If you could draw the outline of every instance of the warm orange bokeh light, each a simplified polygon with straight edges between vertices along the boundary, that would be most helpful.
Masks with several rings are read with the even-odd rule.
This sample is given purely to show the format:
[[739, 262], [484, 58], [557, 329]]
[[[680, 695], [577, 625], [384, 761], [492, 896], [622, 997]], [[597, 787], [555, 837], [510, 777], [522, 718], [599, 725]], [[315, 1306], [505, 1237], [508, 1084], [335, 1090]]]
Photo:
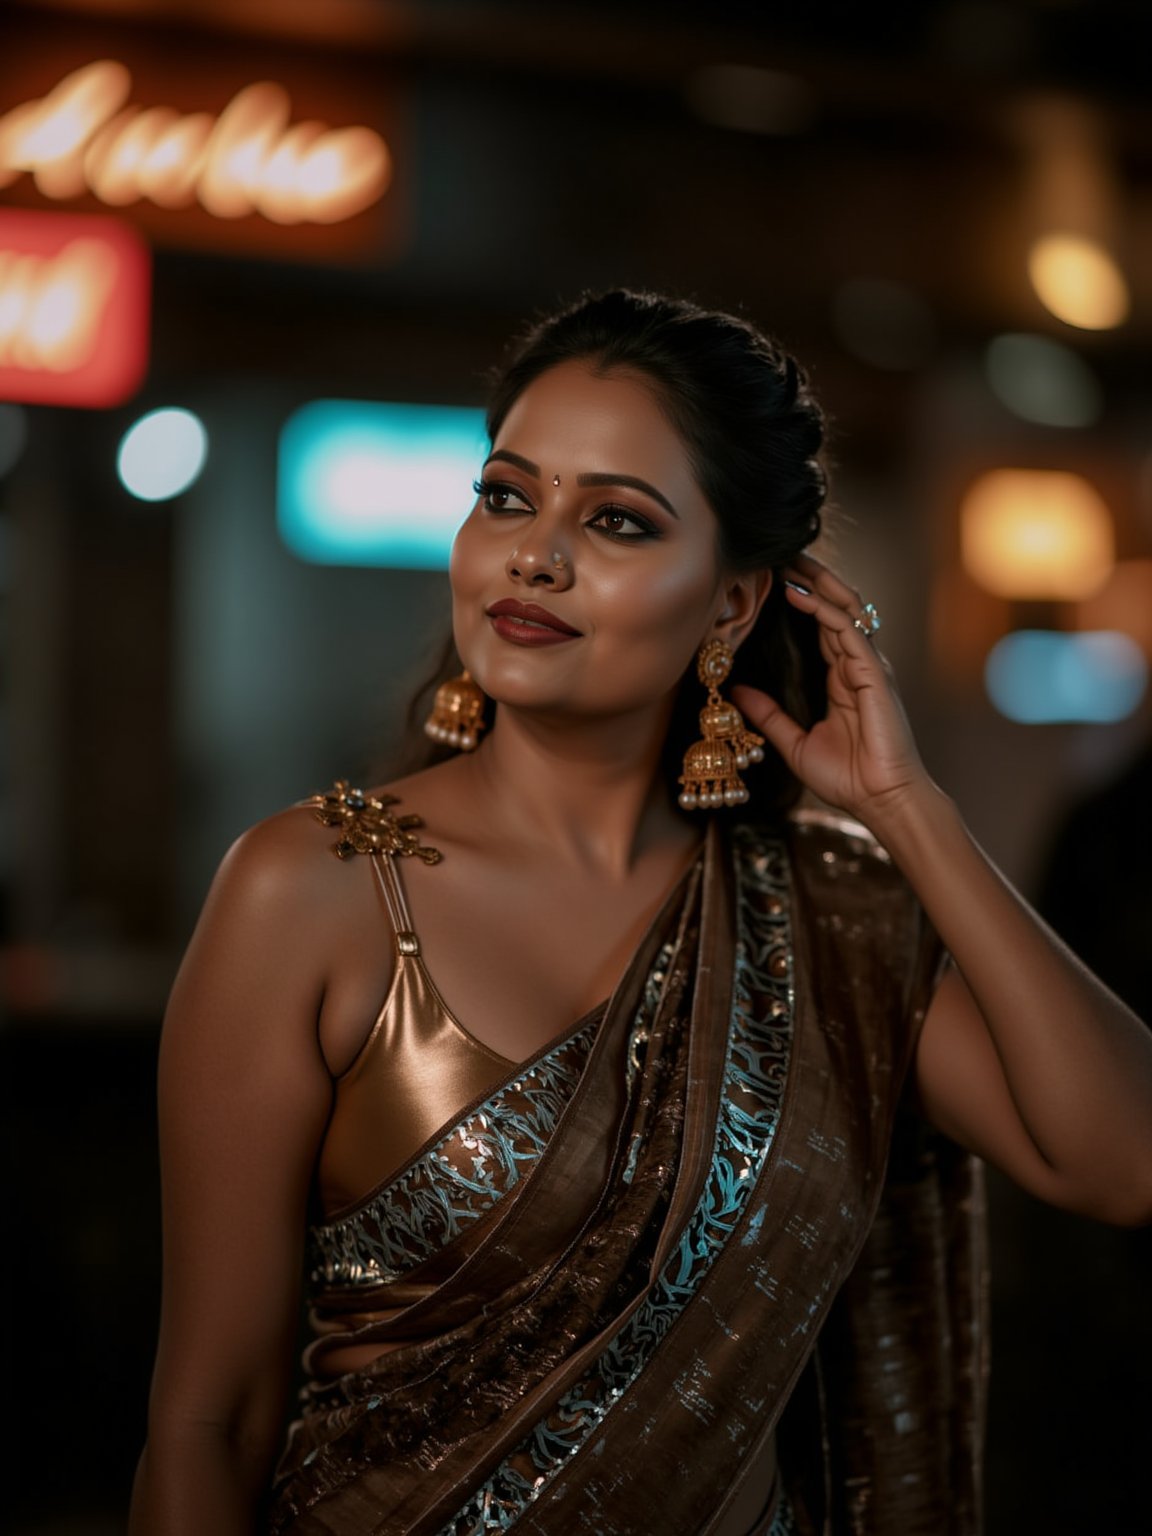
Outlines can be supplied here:
[[1075, 621], [1077, 630], [1119, 630], [1134, 639], [1152, 661], [1152, 559], [1133, 559], [1117, 563], [1105, 584], [1091, 597], [1077, 604]]
[[1068, 234], [1052, 234], [1037, 240], [1030, 251], [1028, 264], [1030, 279], [1040, 300], [1051, 313], [1064, 322], [1081, 329], [1109, 329], [1121, 325], [1128, 316], [1130, 303], [1127, 284], [1118, 266], [1104, 247], [1086, 237]]
[[1062, 471], [998, 469], [982, 475], [968, 491], [961, 509], [961, 551], [963, 564], [974, 580], [997, 596], [1020, 600], [1078, 600], [1092, 595], [1108, 577], [1114, 561], [1114, 539], [1111, 515], [1096, 490], [1080, 476]]
[[320, 122], [290, 125], [291, 101], [281, 85], [264, 81], [241, 90], [217, 117], [205, 112], [182, 115], [171, 108], [126, 106], [132, 79], [123, 65], [106, 59], [77, 69], [41, 99], [22, 104], [0, 118], [0, 187], [29, 172], [41, 194], [58, 200], [89, 191], [110, 206], [123, 207], [144, 198], [168, 208], [182, 207], [196, 200], [216, 218], [233, 219], [256, 213], [278, 224], [334, 223], [351, 217], [380, 199], [391, 181], [391, 156], [381, 136], [365, 126], [333, 129]]

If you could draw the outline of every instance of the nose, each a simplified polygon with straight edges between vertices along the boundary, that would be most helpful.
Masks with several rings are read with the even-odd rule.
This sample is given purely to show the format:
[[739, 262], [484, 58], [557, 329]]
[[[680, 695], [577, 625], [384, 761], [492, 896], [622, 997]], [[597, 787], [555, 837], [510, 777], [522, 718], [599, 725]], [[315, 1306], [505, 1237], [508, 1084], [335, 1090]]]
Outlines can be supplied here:
[[530, 585], [561, 591], [572, 586], [573, 574], [570, 556], [558, 541], [547, 542], [534, 539], [521, 545], [511, 553], [506, 565], [507, 574], [512, 578]]

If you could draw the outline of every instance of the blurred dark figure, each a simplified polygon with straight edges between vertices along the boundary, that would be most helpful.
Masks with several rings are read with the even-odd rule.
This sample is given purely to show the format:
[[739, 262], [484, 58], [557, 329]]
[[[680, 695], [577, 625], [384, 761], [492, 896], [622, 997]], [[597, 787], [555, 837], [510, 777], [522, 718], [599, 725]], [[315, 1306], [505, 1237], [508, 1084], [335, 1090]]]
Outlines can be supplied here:
[[1036, 906], [1076, 953], [1143, 1019], [1152, 1021], [1152, 892], [1147, 863], [1152, 836], [1152, 737], [1122, 774], [1070, 809], [1053, 840], [1037, 893]]
[[[1152, 1228], [1114, 1229], [1039, 1204], [989, 1169], [992, 1265], [992, 1385], [987, 1476], [989, 1490], [987, 1536], [1016, 1536], [1020, 1530], [1045, 1530], [1053, 1536], [1084, 1530], [1107, 1530], [1114, 1536], [1141, 1536], [1152, 1529], [1152, 1494], [1146, 1477], [1152, 1432]], [[1152, 738], [1123, 772], [1068, 809], [1052, 836], [1036, 888], [1035, 906], [1079, 956], [1146, 1021], [1152, 1019], [1152, 888], [1147, 863], [1152, 830]], [[1040, 1398], [1033, 1387], [1057, 1355], [1068, 1392]]]

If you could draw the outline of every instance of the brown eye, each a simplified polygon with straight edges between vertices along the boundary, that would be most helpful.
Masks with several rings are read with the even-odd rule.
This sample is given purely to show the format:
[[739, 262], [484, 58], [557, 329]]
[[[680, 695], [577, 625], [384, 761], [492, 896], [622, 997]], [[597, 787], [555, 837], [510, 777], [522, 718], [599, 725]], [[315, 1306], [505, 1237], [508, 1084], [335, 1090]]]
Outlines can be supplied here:
[[473, 489], [487, 511], [495, 513], [507, 512], [516, 513], [530, 512], [533, 510], [521, 492], [514, 487], [504, 483], [489, 482], [482, 479], [474, 482]]
[[638, 513], [628, 508], [611, 505], [598, 509], [588, 526], [595, 528], [620, 542], [638, 542], [659, 537], [659, 531], [655, 525]]

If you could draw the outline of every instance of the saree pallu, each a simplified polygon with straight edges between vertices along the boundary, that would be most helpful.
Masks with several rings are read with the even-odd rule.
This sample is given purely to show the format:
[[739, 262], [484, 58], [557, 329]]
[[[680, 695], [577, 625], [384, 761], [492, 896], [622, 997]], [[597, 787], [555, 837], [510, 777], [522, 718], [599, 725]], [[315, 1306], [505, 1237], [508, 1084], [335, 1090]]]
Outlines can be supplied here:
[[973, 1161], [923, 1128], [900, 1099], [917, 1034], [941, 965], [940, 948], [907, 884], [870, 838], [836, 818], [810, 813], [781, 830], [711, 826], [701, 862], [667, 899], [598, 1023], [584, 1059], [527, 1171], [501, 1197], [480, 1203], [435, 1252], [411, 1251], [367, 1275], [359, 1258], [318, 1271], [317, 1314], [350, 1327], [341, 1337], [387, 1350], [362, 1368], [310, 1388], [278, 1473], [269, 1526], [276, 1536], [470, 1536], [513, 1529], [535, 1536], [582, 1530], [606, 1536], [698, 1536], [718, 1530], [742, 1485], [778, 1449], [797, 1528], [807, 1536], [972, 1536], [979, 1528], [978, 1450], [983, 1408], [983, 1275], [979, 1186]]

